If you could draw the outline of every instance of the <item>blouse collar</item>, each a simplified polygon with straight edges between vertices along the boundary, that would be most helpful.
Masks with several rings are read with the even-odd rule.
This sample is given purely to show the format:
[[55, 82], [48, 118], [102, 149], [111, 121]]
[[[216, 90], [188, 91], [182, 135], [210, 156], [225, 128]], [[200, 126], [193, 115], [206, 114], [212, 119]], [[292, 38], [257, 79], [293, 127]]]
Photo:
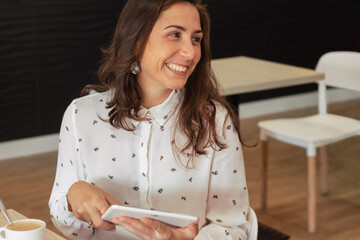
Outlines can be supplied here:
[[[146, 117], [150, 119], [150, 121], [153, 119], [158, 122], [160, 126], [163, 126], [170, 117], [176, 110], [179, 106], [179, 103], [181, 99], [183, 94], [183, 90], [173, 90], [166, 100], [160, 104], [152, 107], [148, 109], [144, 107], [140, 108], [139, 115], [142, 117]], [[132, 124], [136, 127], [137, 127], [140, 122], [135, 120], [131, 119]]]

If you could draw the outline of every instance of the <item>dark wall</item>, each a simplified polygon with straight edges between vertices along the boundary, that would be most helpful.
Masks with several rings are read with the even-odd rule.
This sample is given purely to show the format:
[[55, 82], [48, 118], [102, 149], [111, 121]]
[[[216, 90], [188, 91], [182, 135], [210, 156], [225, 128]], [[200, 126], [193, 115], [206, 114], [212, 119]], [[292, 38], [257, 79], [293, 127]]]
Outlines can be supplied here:
[[[104, 46], [108, 43], [125, 0], [78, 0], [74, 1], [54, 0], [22, 0], [0, 0], [0, 141], [15, 139], [58, 132], [63, 112], [72, 99], [78, 97], [81, 89], [84, 85], [96, 81], [96, 71], [101, 54], [99, 47]], [[250, 0], [203, 0], [207, 4], [212, 19], [211, 40], [213, 58], [243, 55], [311, 68], [314, 68], [318, 59], [323, 53], [333, 50], [360, 50], [359, 25], [360, 0], [332, 0], [324, 1], [302, 0], [264, 0], [260, 1]], [[313, 90], [313, 84], [297, 87], [240, 95], [231, 97], [230, 101], [246, 101]]]

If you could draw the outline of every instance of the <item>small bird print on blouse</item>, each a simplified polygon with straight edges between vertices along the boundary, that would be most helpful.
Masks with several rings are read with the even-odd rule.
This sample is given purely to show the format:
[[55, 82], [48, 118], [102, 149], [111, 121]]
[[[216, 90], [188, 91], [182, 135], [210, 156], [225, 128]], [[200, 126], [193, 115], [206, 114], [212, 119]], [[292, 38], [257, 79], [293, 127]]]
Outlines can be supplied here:
[[134, 189], [132, 190], [138, 191], [140, 189], [136, 186], [132, 188]]
[[218, 175], [218, 171], [212, 171], [213, 176], [214, 175]]

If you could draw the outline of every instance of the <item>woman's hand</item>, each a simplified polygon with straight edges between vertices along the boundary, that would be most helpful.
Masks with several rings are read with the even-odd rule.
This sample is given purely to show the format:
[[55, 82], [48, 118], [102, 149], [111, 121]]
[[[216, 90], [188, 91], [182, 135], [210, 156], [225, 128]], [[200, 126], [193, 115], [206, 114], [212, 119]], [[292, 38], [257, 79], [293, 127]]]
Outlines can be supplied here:
[[105, 213], [105, 212], [111, 205], [115, 204], [120, 205], [120, 202], [107, 192], [96, 186], [83, 181], [79, 181], [74, 183], [69, 190], [67, 197], [68, 201], [68, 209], [74, 213], [77, 218], [83, 221], [87, 222], [91, 221], [92, 222], [91, 226], [102, 230], [115, 231], [115, 225], [101, 219], [101, 215]]
[[115, 218], [111, 221], [123, 227], [128, 231], [134, 234], [140, 238], [144, 240], [193, 240], [197, 235], [199, 231], [198, 225], [199, 219], [193, 223], [181, 228], [176, 228], [159, 221], [145, 217], [140, 220], [128, 217], [121, 217], [119, 218]]

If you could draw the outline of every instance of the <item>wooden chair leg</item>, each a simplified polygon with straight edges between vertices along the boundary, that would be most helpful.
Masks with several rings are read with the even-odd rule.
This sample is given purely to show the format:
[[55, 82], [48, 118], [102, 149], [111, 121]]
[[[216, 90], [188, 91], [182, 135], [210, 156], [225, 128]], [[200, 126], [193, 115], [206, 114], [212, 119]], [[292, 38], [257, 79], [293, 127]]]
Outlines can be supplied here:
[[261, 208], [264, 209], [267, 207], [267, 168], [268, 148], [268, 141], [266, 140], [262, 140], [260, 141], [261, 159], [261, 165], [260, 170], [261, 168], [260, 177], [260, 181], [261, 187], [260, 185], [261, 197]]
[[324, 195], [328, 193], [328, 162], [327, 151], [326, 146], [322, 146], [324, 147], [320, 147], [320, 166], [321, 184], [321, 191]]
[[316, 230], [316, 157], [314, 156], [308, 156], [308, 231], [313, 234]]

